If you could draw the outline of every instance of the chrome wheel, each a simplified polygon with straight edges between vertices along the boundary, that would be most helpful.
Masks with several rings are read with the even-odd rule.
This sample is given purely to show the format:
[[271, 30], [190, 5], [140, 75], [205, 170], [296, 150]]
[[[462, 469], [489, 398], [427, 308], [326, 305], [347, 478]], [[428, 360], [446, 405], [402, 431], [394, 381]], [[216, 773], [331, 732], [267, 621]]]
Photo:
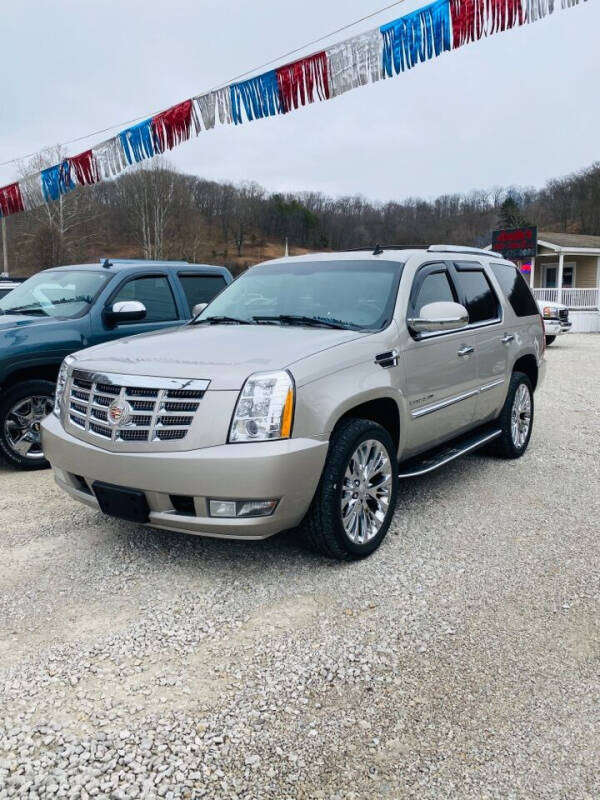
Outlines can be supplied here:
[[516, 390], [513, 402], [511, 414], [511, 433], [514, 446], [519, 449], [522, 449], [527, 441], [529, 435], [531, 424], [531, 413], [532, 409], [531, 396], [527, 385], [521, 383]]
[[389, 456], [384, 446], [378, 440], [368, 440], [359, 444], [349, 461], [344, 477], [342, 489], [341, 506], [342, 523], [347, 536], [355, 544], [362, 545], [375, 538], [383, 526], [390, 504], [392, 489], [392, 468]]
[[4, 431], [7, 444], [19, 457], [35, 460], [44, 458], [41, 446], [41, 421], [52, 411], [54, 402], [53, 397], [45, 395], [37, 395], [20, 399], [9, 411], [4, 422]]

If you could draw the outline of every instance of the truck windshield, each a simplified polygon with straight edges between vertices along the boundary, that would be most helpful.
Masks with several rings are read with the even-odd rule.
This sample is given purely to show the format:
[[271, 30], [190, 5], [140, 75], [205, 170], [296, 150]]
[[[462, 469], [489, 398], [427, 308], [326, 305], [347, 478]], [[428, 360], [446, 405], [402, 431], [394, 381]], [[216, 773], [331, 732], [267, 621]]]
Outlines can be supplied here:
[[383, 328], [391, 321], [403, 265], [398, 262], [386, 261], [333, 260], [329, 261], [305, 261], [265, 264], [251, 269], [218, 295], [202, 313], [194, 320], [194, 324], [221, 324], [244, 323], [319, 326], [334, 328], [377, 330]]
[[74, 318], [83, 314], [88, 310], [97, 295], [110, 277], [99, 272], [79, 270], [57, 271], [48, 270], [40, 273], [30, 278], [0, 300], [0, 314], [20, 314], [47, 317]]

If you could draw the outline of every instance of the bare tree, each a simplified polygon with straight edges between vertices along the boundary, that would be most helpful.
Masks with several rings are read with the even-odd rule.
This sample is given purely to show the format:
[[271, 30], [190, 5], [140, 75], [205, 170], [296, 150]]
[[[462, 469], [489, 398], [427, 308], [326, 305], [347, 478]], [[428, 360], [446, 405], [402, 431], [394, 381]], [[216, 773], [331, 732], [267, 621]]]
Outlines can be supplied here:
[[132, 172], [123, 176], [118, 182], [118, 199], [123, 211], [131, 216], [135, 223], [135, 235], [142, 247], [144, 258], [152, 260], [160, 260], [164, 254], [166, 228], [174, 205], [176, 172], [167, 162], [158, 159], [148, 165], [140, 165]]

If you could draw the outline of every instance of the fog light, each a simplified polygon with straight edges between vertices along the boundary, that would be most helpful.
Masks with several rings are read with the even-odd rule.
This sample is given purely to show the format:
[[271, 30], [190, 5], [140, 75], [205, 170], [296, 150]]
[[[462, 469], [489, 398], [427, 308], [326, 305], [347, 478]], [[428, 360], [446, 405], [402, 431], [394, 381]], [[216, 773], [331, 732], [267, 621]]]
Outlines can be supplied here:
[[241, 500], [237, 501], [223, 500], [209, 500], [209, 512], [211, 517], [232, 518], [262, 517], [271, 515], [274, 511], [278, 502], [277, 500]]

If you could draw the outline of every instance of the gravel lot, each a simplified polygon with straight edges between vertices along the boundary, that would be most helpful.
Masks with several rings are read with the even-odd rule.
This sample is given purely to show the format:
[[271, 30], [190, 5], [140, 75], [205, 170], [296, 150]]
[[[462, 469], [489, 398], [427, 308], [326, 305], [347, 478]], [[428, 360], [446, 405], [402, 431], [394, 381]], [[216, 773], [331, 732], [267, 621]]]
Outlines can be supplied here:
[[548, 379], [538, 397], [536, 425], [528, 455], [516, 463], [473, 455], [426, 478], [403, 483], [393, 530], [378, 553], [363, 563], [341, 565], [304, 552], [293, 533], [262, 543], [229, 543], [151, 531], [107, 519], [71, 501], [55, 487], [50, 473], [21, 474], [0, 466], [0, 797], [287, 798], [596, 798], [600, 796], [599, 532], [600, 506], [600, 336], [569, 335], [550, 347]]

